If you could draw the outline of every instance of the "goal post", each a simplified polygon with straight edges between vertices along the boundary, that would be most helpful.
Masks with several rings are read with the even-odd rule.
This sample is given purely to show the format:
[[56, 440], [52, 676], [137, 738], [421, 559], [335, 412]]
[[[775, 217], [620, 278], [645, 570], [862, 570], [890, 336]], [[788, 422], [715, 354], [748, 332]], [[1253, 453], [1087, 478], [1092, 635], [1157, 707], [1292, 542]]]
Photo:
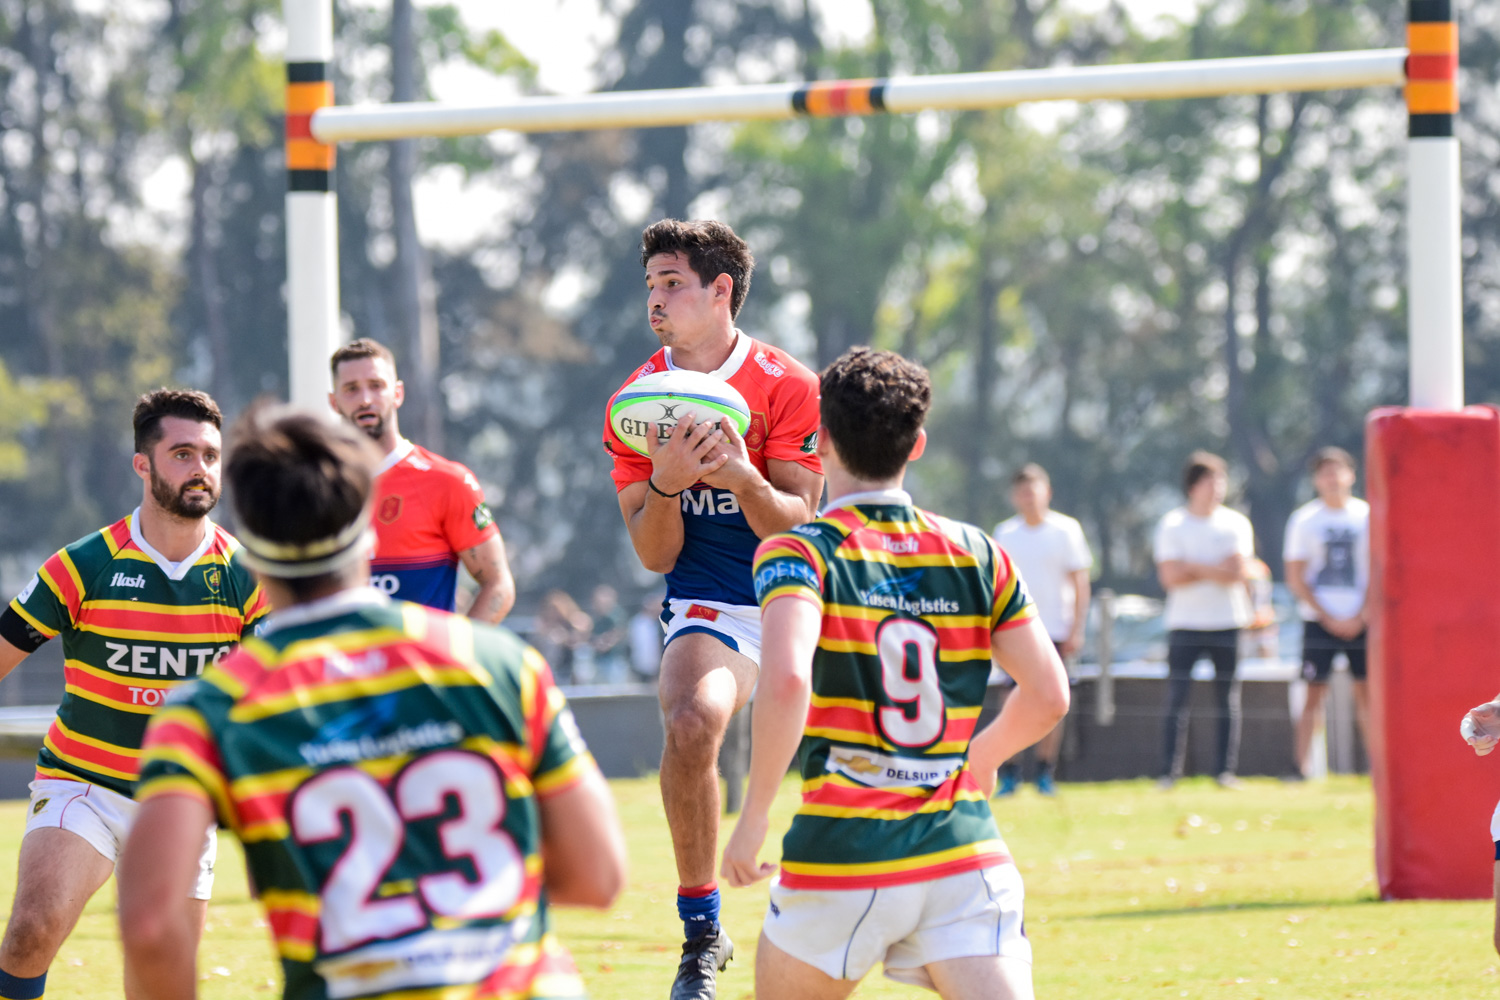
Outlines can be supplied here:
[[524, 132], [679, 126], [708, 121], [746, 121], [945, 110], [954, 111], [991, 109], [1044, 101], [1147, 100], [1353, 88], [1403, 83], [1406, 49], [1382, 49], [1331, 53], [953, 74], [881, 79], [671, 89], [593, 94], [575, 97], [531, 97], [498, 104], [406, 103], [323, 108], [312, 117], [312, 133], [321, 143], [484, 134], [501, 130]]
[[[1455, 134], [1458, 37], [1450, 0], [1410, 0], [1407, 47], [1364, 51], [914, 77], [524, 98], [486, 106], [431, 103], [335, 107], [328, 68], [332, 55], [332, 0], [283, 0], [287, 32], [287, 231], [290, 397], [297, 404], [321, 408], [328, 388], [327, 359], [341, 339], [333, 150], [337, 142], [475, 134], [669, 126], [714, 121], [743, 121], [1006, 107], [1033, 101], [1149, 100], [1404, 85], [1409, 125], [1407, 202], [1409, 410], [1378, 412], [1368, 425], [1372, 534], [1378, 545], [1371, 594], [1372, 759], [1377, 791], [1377, 865], [1382, 894], [1394, 897], [1489, 895], [1487, 868], [1468, 863], [1472, 831], [1452, 824], [1484, 797], [1473, 769], [1437, 781], [1408, 743], [1387, 752], [1381, 734], [1410, 734], [1406, 712], [1420, 703], [1428, 720], [1452, 717], [1453, 725], [1429, 735], [1435, 741], [1451, 735], [1464, 704], [1435, 704], [1421, 664], [1438, 663], [1446, 692], [1473, 690], [1473, 703], [1494, 692], [1486, 657], [1470, 657], [1477, 636], [1486, 650], [1500, 643], [1497, 585], [1471, 572], [1474, 552], [1500, 550], [1500, 517], [1478, 520], [1461, 504], [1447, 533], [1432, 530], [1434, 519], [1402, 520], [1444, 496], [1489, 490], [1500, 480], [1500, 445], [1470, 448], [1471, 464], [1455, 472], [1456, 451], [1428, 446], [1453, 434], [1478, 442], [1495, 432], [1495, 422], [1477, 419], [1463, 401], [1459, 149]], [[1414, 626], [1409, 607], [1398, 606], [1402, 587], [1377, 585], [1386, 567], [1422, 566], [1426, 607], [1457, 608], [1437, 634]], [[1430, 479], [1413, 487], [1401, 470], [1421, 469]]]

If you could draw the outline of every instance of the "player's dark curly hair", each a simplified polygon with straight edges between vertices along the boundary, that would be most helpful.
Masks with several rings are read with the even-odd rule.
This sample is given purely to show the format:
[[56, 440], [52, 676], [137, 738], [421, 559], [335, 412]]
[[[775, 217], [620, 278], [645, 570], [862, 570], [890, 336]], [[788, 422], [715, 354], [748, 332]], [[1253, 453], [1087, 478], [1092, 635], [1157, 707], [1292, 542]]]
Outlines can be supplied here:
[[820, 377], [820, 411], [822, 423], [841, 462], [851, 474], [865, 481], [887, 480], [898, 474], [909, 459], [931, 404], [931, 382], [926, 368], [893, 352], [855, 346], [825, 368]]
[[1183, 488], [1185, 494], [1190, 493], [1199, 481], [1214, 474], [1228, 476], [1228, 466], [1224, 459], [1213, 453], [1203, 450], [1192, 452], [1185, 464], [1183, 472]]
[[222, 428], [222, 414], [217, 404], [208, 394], [198, 390], [159, 388], [139, 397], [133, 412], [134, 452], [148, 455], [163, 436], [162, 420], [167, 417], [175, 417], [212, 425], [216, 428]]
[[[237, 518], [248, 533], [279, 545], [304, 545], [339, 534], [358, 518], [365, 517], [380, 456], [370, 439], [354, 425], [314, 412], [267, 401], [254, 403], [231, 427], [224, 471]], [[297, 592], [314, 588], [328, 581], [326, 576], [284, 581]]]
[[712, 220], [698, 220], [688, 221], [665, 219], [652, 224], [643, 231], [641, 241], [641, 259], [643, 268], [655, 254], [679, 252], [685, 256], [691, 269], [698, 275], [702, 286], [706, 287], [720, 274], [727, 274], [732, 280], [730, 307], [732, 318], [737, 317], [748, 293], [755, 262], [748, 246], [728, 225]]

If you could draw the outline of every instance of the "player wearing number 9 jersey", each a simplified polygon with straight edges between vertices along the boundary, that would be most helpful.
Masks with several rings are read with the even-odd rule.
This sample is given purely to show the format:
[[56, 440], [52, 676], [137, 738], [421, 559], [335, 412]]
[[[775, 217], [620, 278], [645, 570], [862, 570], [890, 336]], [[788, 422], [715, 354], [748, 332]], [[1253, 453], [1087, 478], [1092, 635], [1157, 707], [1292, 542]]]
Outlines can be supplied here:
[[[1068, 706], [1064, 669], [1009, 558], [980, 529], [919, 510], [901, 488], [906, 462], [921, 452], [930, 391], [926, 370], [891, 353], [856, 347], [821, 375], [819, 450], [832, 499], [818, 520], [764, 540], [757, 551], [754, 582], [764, 615], [761, 682], [754, 707], [751, 774], [743, 813], [725, 850], [722, 874], [732, 885], [746, 885], [777, 870], [755, 860], [769, 829], [768, 808], [793, 757], [801, 760], [802, 801], [786, 837], [757, 956], [756, 989], [759, 996], [839, 996], [836, 980], [857, 981], [879, 961], [890, 978], [935, 989], [946, 997], [1030, 998], [1030, 947], [1021, 924], [1022, 884], [987, 803], [997, 765], [1048, 732]], [[1019, 687], [996, 721], [975, 733], [993, 655], [1017, 681]]]
[[576, 967], [549, 931], [547, 903], [608, 906], [623, 882], [623, 842], [608, 791], [542, 658], [512, 634], [413, 603], [395, 602], [369, 586], [369, 498], [377, 456], [354, 428], [302, 411], [257, 409], [239, 425], [227, 462], [248, 563], [260, 577], [273, 610], [263, 633], [226, 658], [157, 715], [147, 733], [138, 796], [142, 809], [120, 863], [120, 918], [131, 994], [145, 998], [191, 997], [195, 984], [192, 948], [182, 934], [183, 844], [217, 818], [239, 837], [285, 973], [284, 996], [298, 1000], [456, 996], [561, 1000], [585, 995]]

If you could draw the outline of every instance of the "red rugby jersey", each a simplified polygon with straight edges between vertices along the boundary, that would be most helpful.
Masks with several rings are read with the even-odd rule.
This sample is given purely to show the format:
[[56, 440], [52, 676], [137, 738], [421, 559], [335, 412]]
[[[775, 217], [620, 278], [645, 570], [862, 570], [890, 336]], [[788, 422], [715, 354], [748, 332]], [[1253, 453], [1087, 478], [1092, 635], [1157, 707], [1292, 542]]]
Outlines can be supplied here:
[[[821, 464], [815, 452], [820, 421], [818, 376], [786, 353], [737, 331], [737, 342], [727, 362], [710, 374], [726, 381], [743, 395], [752, 414], [745, 440], [750, 459], [763, 476], [767, 474], [767, 460], [791, 461], [821, 474]], [[667, 576], [668, 598], [715, 601], [737, 605], [756, 605], [750, 565], [759, 539], [751, 529], [733, 494], [698, 483], [681, 495], [685, 539], [674, 569]], [[615, 399], [612, 395], [605, 411], [603, 445], [614, 461], [612, 474], [617, 490], [648, 479], [653, 468], [650, 459], [628, 448], [612, 430], [607, 415]], [[673, 370], [670, 348], [663, 348], [630, 375], [620, 389], [651, 372]]]
[[372, 585], [393, 597], [448, 611], [455, 610], [458, 553], [475, 546], [498, 533], [476, 477], [464, 465], [446, 459], [404, 440], [383, 462], [376, 483], [372, 517], [378, 541], [371, 562]]

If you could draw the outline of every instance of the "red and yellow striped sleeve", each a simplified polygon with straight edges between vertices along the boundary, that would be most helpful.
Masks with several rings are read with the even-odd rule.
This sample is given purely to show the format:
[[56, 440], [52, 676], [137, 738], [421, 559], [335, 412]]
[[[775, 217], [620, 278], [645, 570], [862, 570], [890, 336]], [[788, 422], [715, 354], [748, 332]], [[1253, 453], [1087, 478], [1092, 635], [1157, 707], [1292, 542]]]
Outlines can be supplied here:
[[242, 609], [243, 620], [242, 637], [252, 634], [256, 624], [270, 612], [270, 607], [262, 588], [258, 583]]
[[543, 798], [568, 790], [597, 766], [584, 741], [562, 692], [556, 686], [550, 668], [539, 654], [528, 648], [525, 681], [522, 701], [531, 749], [532, 783], [537, 795]]
[[221, 821], [230, 826], [233, 813], [222, 758], [210, 727], [198, 710], [188, 705], [165, 706], [152, 717], [143, 742], [140, 775], [134, 795], [139, 803], [160, 795], [177, 794], [199, 798], [214, 808]]
[[37, 572], [36, 579], [11, 602], [10, 607], [39, 633], [48, 638], [54, 637], [77, 621], [85, 596], [85, 588], [79, 572], [67, 550], [62, 550], [50, 557]]
[[808, 600], [822, 609], [824, 586], [827, 574], [827, 565], [823, 556], [809, 540], [791, 533], [772, 536], [761, 543], [754, 557], [753, 578], [757, 600], [762, 608], [778, 597], [793, 596]]
[[995, 631], [1015, 627], [1037, 617], [1037, 610], [1018, 572], [1007, 554], [991, 542], [995, 557], [995, 595], [991, 616], [991, 630]]

